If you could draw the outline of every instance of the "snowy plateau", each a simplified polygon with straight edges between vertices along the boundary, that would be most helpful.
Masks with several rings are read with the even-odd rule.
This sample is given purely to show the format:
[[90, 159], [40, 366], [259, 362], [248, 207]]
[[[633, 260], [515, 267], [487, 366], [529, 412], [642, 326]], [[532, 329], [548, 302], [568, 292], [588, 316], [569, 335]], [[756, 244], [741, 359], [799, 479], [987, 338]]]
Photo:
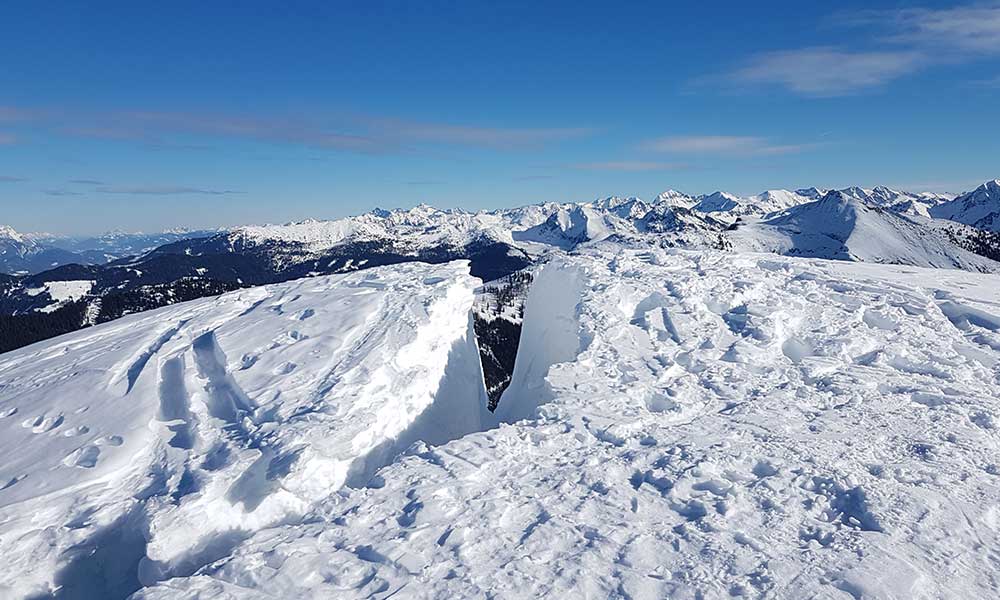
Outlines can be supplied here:
[[[240, 229], [171, 245], [184, 257], [212, 250], [262, 253], [270, 264], [306, 264], [308, 277], [245, 288], [130, 315], [0, 354], [0, 598], [214, 599], [335, 598], [988, 598], [1000, 596], [1000, 270], [988, 235], [998, 198], [989, 184], [955, 199], [871, 189], [777, 191], [746, 199], [721, 193], [695, 198], [669, 191], [650, 201], [614, 198], [578, 205], [542, 205], [487, 214], [419, 208], [336, 221]], [[389, 231], [395, 255], [495, 241], [532, 260], [522, 310], [496, 305], [497, 320], [519, 321], [516, 360], [493, 412], [477, 338], [477, 304], [485, 292], [474, 259], [357, 266], [329, 263], [336, 274], [313, 272], [338, 243], [379, 244]], [[93, 279], [26, 279], [23, 289], [70, 303], [106, 275]]]

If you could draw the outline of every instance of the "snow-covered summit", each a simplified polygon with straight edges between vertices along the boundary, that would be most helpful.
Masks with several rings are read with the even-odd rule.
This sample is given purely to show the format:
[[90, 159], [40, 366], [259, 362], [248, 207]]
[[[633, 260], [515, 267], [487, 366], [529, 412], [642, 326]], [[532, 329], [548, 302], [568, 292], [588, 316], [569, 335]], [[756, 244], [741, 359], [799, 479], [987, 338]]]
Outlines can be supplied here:
[[936, 205], [949, 199], [947, 195], [927, 193], [915, 193], [895, 190], [884, 186], [877, 186], [867, 189], [855, 186], [838, 190], [842, 193], [849, 195], [862, 201], [869, 205], [887, 209], [898, 213], [926, 217], [930, 217], [929, 210]]
[[28, 242], [24, 235], [21, 234], [12, 227], [5, 225], [0, 225], [0, 243], [11, 242], [24, 244]]
[[692, 207], [697, 211], [709, 213], [714, 212], [728, 212], [741, 205], [741, 198], [723, 191], [717, 191], [710, 194], [697, 197], [698, 202]]
[[819, 199], [826, 194], [830, 190], [814, 187], [810, 187], [808, 188], [801, 188], [794, 191], [797, 195], [815, 200]]
[[657, 195], [652, 204], [658, 206], [664, 205], [681, 207], [690, 209], [697, 203], [696, 199], [686, 194], [672, 189], [669, 189]]
[[939, 204], [931, 209], [931, 216], [956, 221], [989, 231], [1000, 232], [1000, 179], [986, 182], [970, 192], [961, 195], [950, 201]]
[[859, 198], [848, 189], [828, 192], [821, 200], [792, 207], [768, 219], [743, 223], [728, 234], [736, 249], [775, 252], [781, 254], [866, 262], [880, 262], [944, 268], [956, 268], [984, 272], [1000, 272], [1000, 263], [969, 251], [956, 241], [960, 235], [967, 235], [962, 224], [939, 221], [914, 215], [906, 215], [873, 206]]

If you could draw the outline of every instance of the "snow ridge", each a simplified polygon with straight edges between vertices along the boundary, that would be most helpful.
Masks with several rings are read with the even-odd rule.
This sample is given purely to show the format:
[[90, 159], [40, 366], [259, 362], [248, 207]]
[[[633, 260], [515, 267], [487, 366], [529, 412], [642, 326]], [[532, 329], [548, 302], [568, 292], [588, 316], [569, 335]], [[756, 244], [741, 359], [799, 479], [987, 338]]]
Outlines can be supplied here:
[[437, 444], [493, 426], [470, 318], [477, 280], [468, 275], [469, 265], [461, 261], [440, 265], [413, 263], [347, 275], [313, 278], [236, 292], [147, 312], [14, 351], [0, 356], [0, 451], [9, 458], [0, 467], [0, 547], [9, 564], [0, 577], [0, 596], [23, 597], [60, 590], [62, 597], [118, 597], [166, 578], [191, 575], [261, 528], [297, 523], [319, 501], [347, 485], [365, 485], [376, 470], [419, 439]]

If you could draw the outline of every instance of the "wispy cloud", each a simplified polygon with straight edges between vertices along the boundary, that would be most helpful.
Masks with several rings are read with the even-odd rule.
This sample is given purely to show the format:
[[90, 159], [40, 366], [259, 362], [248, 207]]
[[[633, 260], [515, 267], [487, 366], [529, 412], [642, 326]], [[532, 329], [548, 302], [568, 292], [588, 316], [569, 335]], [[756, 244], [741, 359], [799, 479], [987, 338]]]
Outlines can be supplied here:
[[532, 181], [552, 179], [556, 176], [553, 175], [545, 174], [536, 174], [530, 175], [518, 176], [511, 179], [514, 181]]
[[153, 195], [220, 195], [241, 194], [245, 192], [230, 190], [219, 190], [179, 186], [138, 186], [134, 187], [122, 186], [104, 186], [96, 189], [97, 192], [108, 194]]
[[37, 117], [38, 115], [37, 111], [10, 106], [0, 106], [0, 122], [13, 122], [26, 121]]
[[779, 85], [799, 94], [815, 96], [833, 96], [846, 95], [883, 85], [902, 76], [915, 72], [923, 65], [923, 55], [913, 51], [883, 51], [861, 52], [843, 50], [832, 47], [812, 47], [793, 50], [766, 53], [753, 57], [743, 66], [732, 72], [729, 77], [732, 81], [744, 84], [772, 84]]
[[8, 145], [13, 144], [17, 142], [17, 138], [15, 135], [11, 134], [4, 133], [0, 133], [0, 145]]
[[1000, 53], [1000, 3], [994, 2], [987, 4], [977, 4], [937, 9], [919, 8], [906, 8], [895, 10], [870, 10], [841, 16], [840, 20], [846, 24], [853, 25], [871, 26], [886, 41], [913, 46], [938, 49], [949, 49], [956, 52], [979, 54], [991, 54]]
[[[51, 110], [38, 112], [37, 122], [62, 135], [110, 140], [138, 142], [155, 149], [205, 149], [211, 146], [192, 142], [192, 138], [235, 139], [373, 154], [417, 151], [420, 146], [436, 145], [505, 150], [529, 148], [582, 137], [591, 134], [593, 129], [578, 127], [532, 128], [425, 122], [363, 115], [307, 113], [290, 116], [258, 114], [142, 111], [127, 111], [85, 114]], [[6, 107], [11, 116], [30, 114], [29, 110]]]
[[1000, 88], [1000, 76], [978, 80], [971, 82], [973, 85], [986, 88]]
[[103, 181], [91, 179], [72, 179], [67, 182], [72, 184], [87, 185], [94, 185], [98, 186], [103, 185], [107, 185]]
[[537, 146], [549, 143], [584, 137], [594, 131], [588, 128], [499, 128], [427, 123], [416, 123], [394, 120], [372, 120], [371, 125], [378, 132], [380, 137], [397, 138], [402, 141], [439, 143], [502, 149], [510, 149]]
[[23, 182], [28, 181], [28, 179], [20, 177], [0, 175], [0, 183], [12, 183]]
[[630, 172], [653, 171], [668, 171], [688, 169], [690, 165], [682, 163], [643, 161], [608, 161], [606, 162], [600, 162], [580, 163], [572, 165], [572, 168], [580, 170], [599, 171], [617, 171]]
[[446, 182], [438, 180], [413, 180], [409, 181], [405, 181], [404, 184], [412, 186], [427, 186], [444, 185]]
[[1000, 54], [1000, 2], [937, 9], [915, 8], [857, 11], [836, 15], [830, 20], [835, 26], [859, 29], [851, 34], [852, 44], [803, 47], [753, 55], [721, 78], [729, 82], [750, 86], [776, 85], [803, 96], [826, 97], [850, 95], [879, 88], [899, 79], [936, 65], [967, 63]]
[[47, 189], [42, 191], [45, 195], [52, 196], [77, 196], [84, 195], [84, 193], [69, 190], [57, 189]]
[[757, 156], [769, 156], [798, 153], [814, 148], [818, 144], [774, 144], [768, 138], [755, 136], [703, 135], [699, 136], [669, 136], [646, 141], [639, 145], [643, 150], [679, 154], [701, 154], [724, 155]]

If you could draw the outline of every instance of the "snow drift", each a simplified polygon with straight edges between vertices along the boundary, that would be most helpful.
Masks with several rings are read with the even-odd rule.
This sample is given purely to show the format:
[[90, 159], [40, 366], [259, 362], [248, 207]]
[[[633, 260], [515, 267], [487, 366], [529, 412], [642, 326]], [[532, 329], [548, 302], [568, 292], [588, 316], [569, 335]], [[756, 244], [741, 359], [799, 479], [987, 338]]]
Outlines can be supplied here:
[[123, 598], [135, 589], [168, 577], [189, 575], [226, 554], [239, 542], [261, 528], [299, 522], [319, 501], [347, 485], [365, 485], [375, 471], [417, 440], [439, 444], [494, 424], [488, 410], [470, 314], [477, 280], [468, 275], [467, 262], [433, 266], [417, 263], [244, 290], [136, 315], [0, 356], [0, 454], [0, 550], [7, 560], [0, 579], [0, 596], [18, 598], [52, 593], [61, 598]]

